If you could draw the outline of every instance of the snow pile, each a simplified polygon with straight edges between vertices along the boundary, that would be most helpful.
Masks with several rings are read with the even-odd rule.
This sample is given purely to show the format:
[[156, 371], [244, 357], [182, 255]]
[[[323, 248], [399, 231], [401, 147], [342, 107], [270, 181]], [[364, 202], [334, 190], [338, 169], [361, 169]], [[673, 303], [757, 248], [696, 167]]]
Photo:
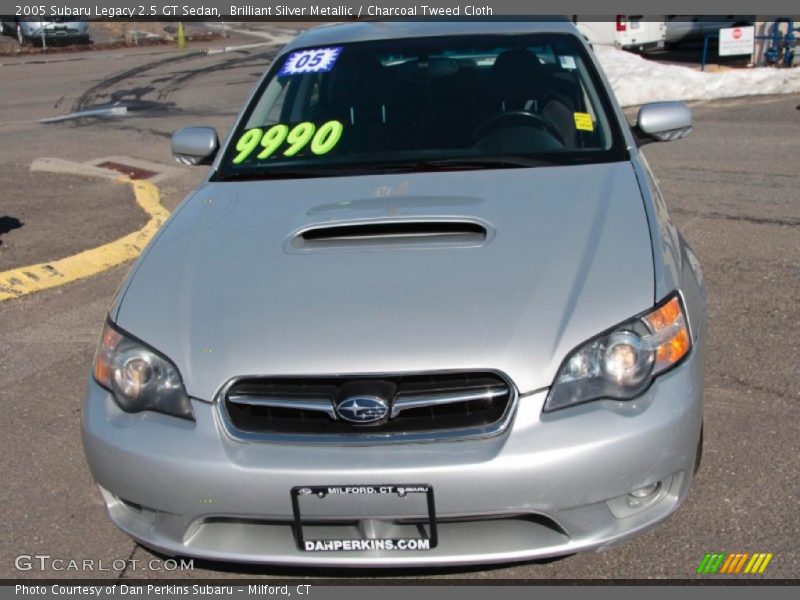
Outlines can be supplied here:
[[621, 105], [628, 106], [663, 100], [704, 100], [766, 94], [800, 93], [800, 68], [785, 69], [763, 68], [741, 69], [717, 72], [703, 72], [687, 67], [660, 63], [645, 59], [638, 55], [607, 46], [595, 46], [595, 52]]

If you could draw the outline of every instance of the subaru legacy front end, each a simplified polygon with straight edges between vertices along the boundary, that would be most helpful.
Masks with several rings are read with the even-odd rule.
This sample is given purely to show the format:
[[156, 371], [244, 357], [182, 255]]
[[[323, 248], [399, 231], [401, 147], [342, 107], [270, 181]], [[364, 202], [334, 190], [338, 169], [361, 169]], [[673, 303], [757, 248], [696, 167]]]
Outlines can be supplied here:
[[172, 150], [183, 163], [211, 163], [206, 180], [181, 204], [132, 269], [110, 308], [88, 384], [83, 420], [85, 454], [114, 523], [144, 545], [166, 554], [255, 563], [382, 567], [507, 562], [604, 548], [658, 525], [677, 509], [688, 493], [701, 446], [705, 293], [698, 261], [675, 228], [639, 145], [683, 136], [691, 126], [691, 112], [678, 102], [643, 107], [637, 125], [629, 127], [590, 49], [569, 22], [348, 23], [310, 30], [284, 48], [261, 79], [226, 141], [219, 146], [213, 129], [191, 128], [175, 133]]

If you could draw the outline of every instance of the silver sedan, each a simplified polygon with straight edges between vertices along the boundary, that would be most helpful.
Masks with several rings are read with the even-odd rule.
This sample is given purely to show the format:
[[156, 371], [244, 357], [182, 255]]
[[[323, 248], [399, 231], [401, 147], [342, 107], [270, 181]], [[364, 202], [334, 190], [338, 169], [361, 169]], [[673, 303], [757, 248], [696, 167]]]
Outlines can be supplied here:
[[703, 360], [706, 344], [706, 300], [699, 262], [676, 229], [640, 145], [681, 138], [691, 129], [691, 111], [679, 102], [644, 105], [633, 128], [626, 121], [592, 52], [572, 24], [565, 22], [361, 22], [310, 29], [283, 49], [257, 85], [226, 141], [219, 145], [215, 131], [197, 126], [175, 133], [172, 152], [185, 164], [211, 164], [205, 182], [186, 198], [133, 267], [110, 308], [88, 385], [82, 422], [85, 454], [113, 522], [139, 542], [162, 553], [242, 562], [375, 567], [505, 562], [602, 549], [656, 526], [679, 508], [689, 491], [702, 446]]

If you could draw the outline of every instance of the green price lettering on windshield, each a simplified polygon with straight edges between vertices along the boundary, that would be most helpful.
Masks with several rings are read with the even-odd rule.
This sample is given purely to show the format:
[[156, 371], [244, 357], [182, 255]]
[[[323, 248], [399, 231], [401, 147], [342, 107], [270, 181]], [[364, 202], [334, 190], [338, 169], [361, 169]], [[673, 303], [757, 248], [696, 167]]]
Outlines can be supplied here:
[[231, 161], [235, 164], [239, 164], [248, 157], [257, 146], [262, 136], [262, 132], [260, 128], [255, 128], [249, 130], [242, 135], [236, 145], [236, 150], [240, 153]]
[[314, 135], [315, 131], [315, 127], [313, 123], [309, 122], [303, 122], [292, 128], [287, 137], [287, 142], [291, 145], [283, 154], [290, 157], [296, 155], [311, 139]]
[[257, 156], [258, 159], [262, 160], [267, 158], [274, 153], [284, 141], [289, 133], [289, 128], [285, 125], [279, 124], [271, 127], [266, 131], [261, 139], [261, 145], [263, 149]]
[[291, 127], [284, 124], [276, 124], [265, 130], [254, 128], [247, 130], [237, 141], [235, 148], [238, 153], [232, 160], [232, 164], [240, 164], [249, 158], [260, 145], [261, 151], [255, 156], [259, 161], [275, 156], [284, 144], [288, 145], [281, 154], [287, 157], [295, 156], [308, 146], [311, 152], [315, 155], [320, 156], [328, 153], [337, 145], [341, 138], [344, 127], [342, 123], [334, 119], [323, 124], [318, 128], [312, 122], [303, 122]]
[[319, 128], [311, 143], [311, 151], [317, 155], [322, 155], [328, 153], [338, 142], [341, 137], [343, 130], [343, 123], [333, 120], [325, 123]]

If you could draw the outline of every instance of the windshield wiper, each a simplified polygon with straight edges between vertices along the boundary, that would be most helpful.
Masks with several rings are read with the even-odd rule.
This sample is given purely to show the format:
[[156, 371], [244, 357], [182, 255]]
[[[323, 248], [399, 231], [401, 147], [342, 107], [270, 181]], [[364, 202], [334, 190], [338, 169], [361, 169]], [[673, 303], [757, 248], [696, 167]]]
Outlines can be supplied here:
[[312, 169], [306, 168], [286, 169], [266, 168], [265, 170], [221, 173], [218, 172], [214, 180], [217, 181], [249, 181], [256, 180], [287, 179], [306, 178], [325, 177], [338, 174], [336, 169]]
[[463, 157], [448, 159], [435, 159], [382, 163], [371, 165], [369, 170], [386, 172], [401, 171], [463, 170], [476, 169], [526, 168], [550, 166], [568, 164], [568, 162], [551, 159], [537, 159], [520, 156], [481, 156], [477, 157]]
[[298, 166], [293, 168], [265, 167], [264, 169], [238, 172], [218, 173], [215, 181], [234, 181], [312, 178], [362, 174], [446, 170], [514, 168], [528, 168], [568, 164], [568, 161], [532, 158], [521, 156], [479, 156], [447, 159], [438, 159], [372, 163], [333, 165], [323, 168], [313, 168]]
[[565, 162], [552, 159], [546, 159], [530, 158], [522, 156], [480, 156], [478, 157], [467, 157], [426, 161], [422, 164], [435, 167], [454, 168], [474, 168], [478, 169], [485, 168], [524, 168], [548, 166], [566, 164]]

